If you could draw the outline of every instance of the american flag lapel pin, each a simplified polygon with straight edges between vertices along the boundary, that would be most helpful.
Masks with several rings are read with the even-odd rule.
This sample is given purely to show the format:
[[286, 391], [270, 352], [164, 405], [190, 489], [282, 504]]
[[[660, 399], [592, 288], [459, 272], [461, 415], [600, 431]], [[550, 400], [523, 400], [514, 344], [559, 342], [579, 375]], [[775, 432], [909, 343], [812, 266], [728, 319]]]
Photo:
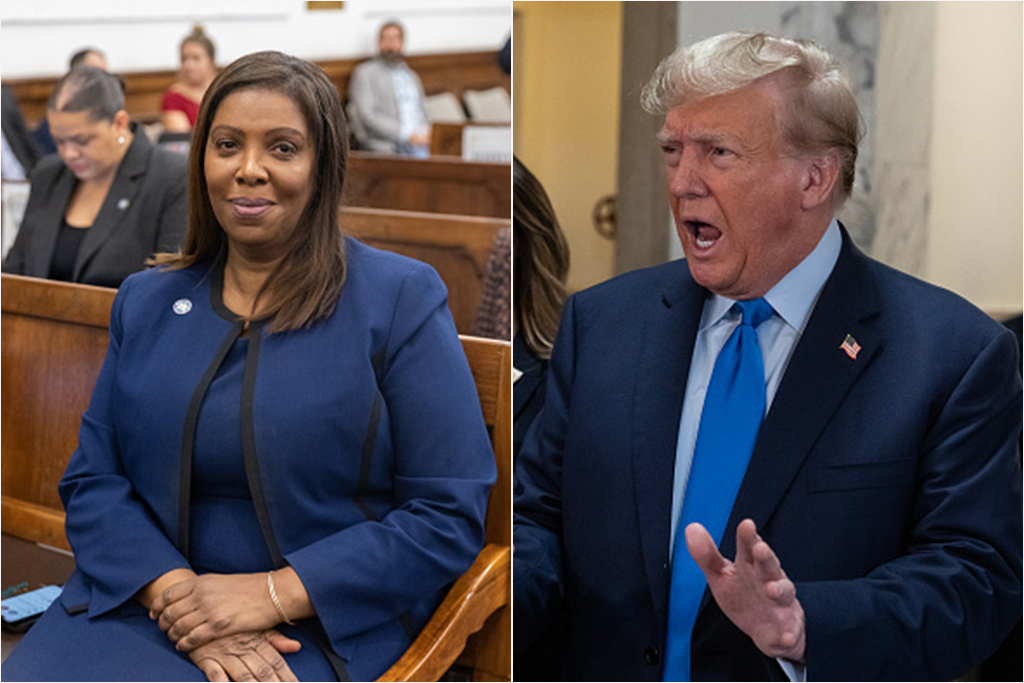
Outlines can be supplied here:
[[848, 356], [850, 359], [855, 360], [862, 347], [861, 347], [851, 335], [847, 334], [840, 347]]

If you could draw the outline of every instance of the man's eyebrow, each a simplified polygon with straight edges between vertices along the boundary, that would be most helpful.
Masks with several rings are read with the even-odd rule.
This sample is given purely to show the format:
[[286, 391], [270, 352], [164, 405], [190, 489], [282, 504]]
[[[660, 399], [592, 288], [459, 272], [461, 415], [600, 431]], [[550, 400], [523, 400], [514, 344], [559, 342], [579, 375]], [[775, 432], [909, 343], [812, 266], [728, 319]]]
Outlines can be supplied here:
[[738, 139], [725, 133], [705, 132], [697, 133], [690, 135], [680, 135], [667, 131], [662, 130], [655, 136], [659, 144], [678, 143], [683, 142], [684, 137], [688, 138], [694, 143], [702, 145], [717, 145], [722, 144], [743, 145]]

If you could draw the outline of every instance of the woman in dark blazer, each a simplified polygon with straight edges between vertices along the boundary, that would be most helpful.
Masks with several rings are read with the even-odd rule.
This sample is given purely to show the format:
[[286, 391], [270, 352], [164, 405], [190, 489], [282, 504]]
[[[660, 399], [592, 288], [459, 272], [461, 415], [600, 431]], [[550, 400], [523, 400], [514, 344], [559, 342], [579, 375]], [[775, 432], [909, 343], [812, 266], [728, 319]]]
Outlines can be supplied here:
[[513, 209], [514, 253], [513, 257], [514, 311], [513, 363], [515, 367], [513, 397], [513, 454], [517, 456], [524, 437], [543, 405], [546, 371], [566, 294], [565, 282], [569, 266], [568, 246], [551, 203], [541, 183], [516, 157], [513, 162], [514, 205]]
[[[513, 385], [513, 457], [517, 460], [524, 438], [544, 406], [548, 364], [567, 293], [565, 283], [569, 266], [568, 246], [549, 198], [541, 183], [518, 159], [513, 159], [513, 228], [514, 232], [513, 279], [514, 290]], [[537, 639], [547, 645], [528, 652], [514, 652], [515, 679], [527, 681], [560, 679], [557, 655], [561, 634], [552, 631]]]
[[495, 465], [474, 384], [436, 272], [423, 264], [343, 238], [338, 230], [339, 202], [346, 170], [347, 136], [338, 93], [319, 66], [275, 52], [244, 56], [221, 72], [204, 98], [189, 162], [191, 204], [189, 231], [182, 252], [158, 256], [160, 266], [129, 277], [118, 292], [111, 315], [111, 344], [60, 490], [77, 569], [57, 601], [4, 663], [4, 680], [288, 680], [375, 679], [399, 657], [426, 622], [450, 583], [468, 568], [481, 548], [488, 491], [495, 478]]
[[134, 131], [124, 107], [124, 94], [116, 78], [96, 67], [77, 66], [58, 81], [48, 107], [47, 118], [59, 152], [40, 160], [31, 177], [32, 190], [19, 232], [2, 268], [6, 272], [117, 288], [129, 274], [144, 269], [146, 260], [157, 252], [178, 249], [184, 234], [186, 209], [186, 171], [184, 158], [150, 144], [144, 133]]

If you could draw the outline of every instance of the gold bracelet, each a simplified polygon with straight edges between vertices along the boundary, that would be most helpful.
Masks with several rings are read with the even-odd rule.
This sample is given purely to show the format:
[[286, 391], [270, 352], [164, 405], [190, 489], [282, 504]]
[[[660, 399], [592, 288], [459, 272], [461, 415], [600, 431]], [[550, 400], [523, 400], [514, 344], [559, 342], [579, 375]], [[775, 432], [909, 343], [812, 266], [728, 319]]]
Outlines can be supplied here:
[[267, 581], [270, 597], [277, 612], [280, 619], [285, 623], [289, 625], [294, 625], [285, 612], [277, 596], [272, 575], [274, 571], [269, 571], [267, 575]]

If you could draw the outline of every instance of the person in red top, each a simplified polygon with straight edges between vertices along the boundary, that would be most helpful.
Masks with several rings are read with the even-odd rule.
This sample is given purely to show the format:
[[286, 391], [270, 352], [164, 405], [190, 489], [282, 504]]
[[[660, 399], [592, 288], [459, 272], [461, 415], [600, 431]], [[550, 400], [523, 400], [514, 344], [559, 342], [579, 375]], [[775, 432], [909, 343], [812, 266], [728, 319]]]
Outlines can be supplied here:
[[183, 39], [180, 48], [180, 59], [181, 67], [179, 80], [170, 86], [164, 95], [161, 106], [164, 132], [177, 133], [190, 132], [196, 123], [202, 98], [217, 72], [215, 61], [215, 45], [205, 33], [201, 25], [196, 25], [191, 33]]

